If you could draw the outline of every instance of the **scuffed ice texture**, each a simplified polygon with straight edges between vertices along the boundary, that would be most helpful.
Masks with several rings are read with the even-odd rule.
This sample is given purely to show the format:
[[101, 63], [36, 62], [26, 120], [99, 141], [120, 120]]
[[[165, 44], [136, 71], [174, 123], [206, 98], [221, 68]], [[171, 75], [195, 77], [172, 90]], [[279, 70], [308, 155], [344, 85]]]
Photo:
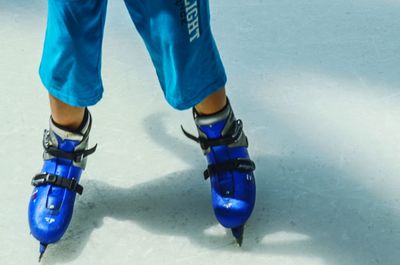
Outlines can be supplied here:
[[[42, 264], [133, 264], [223, 264], [369, 265], [376, 264], [397, 265], [400, 258], [400, 44], [400, 1], [390, 0], [322, 0], [277, 1], [257, 0], [220, 0], [211, 2], [214, 31], [229, 77], [229, 95], [236, 115], [242, 119], [250, 142], [252, 157], [257, 164], [257, 205], [247, 227], [242, 249], [235, 248], [230, 232], [218, 226], [212, 212], [208, 184], [201, 179], [205, 164], [200, 150], [180, 134], [180, 124], [195, 131], [190, 112], [174, 112], [164, 102], [150, 61], [121, 1], [110, 1], [104, 45], [104, 70], [105, 98], [92, 112], [94, 120], [90, 142], [99, 144], [99, 150], [91, 157], [81, 182], [85, 187], [84, 195], [78, 198], [73, 220], [67, 233], [59, 244], [48, 248]], [[0, 6], [0, 173], [2, 183], [0, 230], [0, 264], [37, 264], [38, 244], [30, 235], [26, 215], [29, 197], [31, 193], [30, 178], [41, 168], [41, 135], [48, 122], [47, 96], [38, 79], [37, 70], [42, 48], [46, 15], [45, 1], [1, 0]]]

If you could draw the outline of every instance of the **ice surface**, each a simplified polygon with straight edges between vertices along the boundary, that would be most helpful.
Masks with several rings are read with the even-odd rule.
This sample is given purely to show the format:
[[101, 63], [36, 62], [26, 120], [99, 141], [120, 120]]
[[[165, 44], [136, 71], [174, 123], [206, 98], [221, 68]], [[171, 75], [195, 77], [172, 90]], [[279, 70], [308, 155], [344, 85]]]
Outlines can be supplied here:
[[[400, 1], [378, 0], [297, 0], [218, 0], [211, 3], [214, 32], [229, 75], [228, 91], [236, 113], [244, 122], [253, 157], [257, 164], [257, 206], [245, 232], [245, 241], [241, 249], [234, 246], [232, 236], [216, 223], [210, 204], [209, 183], [203, 181], [201, 173], [205, 165], [199, 149], [181, 135], [179, 124], [193, 129], [190, 112], [173, 111], [165, 102], [159, 88], [152, 65], [143, 44], [131, 23], [122, 1], [111, 0], [104, 42], [103, 76], [106, 89], [103, 101], [91, 110], [95, 120], [91, 142], [99, 144], [98, 151], [90, 160], [82, 182], [86, 190], [77, 202], [74, 218], [68, 231], [59, 244], [50, 246], [41, 263], [46, 264], [223, 264], [370, 265], [375, 264], [398, 265], [400, 255]], [[46, 1], [0, 0], [0, 169], [1, 175], [0, 264], [37, 264], [38, 244], [29, 234], [27, 219], [27, 205], [31, 191], [30, 178], [41, 166], [41, 133], [47, 125], [48, 113], [47, 96], [37, 76], [46, 19]]]

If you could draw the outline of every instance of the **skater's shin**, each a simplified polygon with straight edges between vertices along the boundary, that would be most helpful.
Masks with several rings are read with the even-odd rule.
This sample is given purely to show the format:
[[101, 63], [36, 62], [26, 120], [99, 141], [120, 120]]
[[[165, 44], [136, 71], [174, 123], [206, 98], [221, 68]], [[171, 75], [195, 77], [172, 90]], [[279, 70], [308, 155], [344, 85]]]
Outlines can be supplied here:
[[51, 114], [52, 119], [54, 123], [58, 126], [68, 130], [73, 131], [77, 130], [81, 126], [84, 121], [85, 115], [85, 108], [77, 107], [72, 106], [65, 103], [50, 95], [49, 96], [50, 100]]

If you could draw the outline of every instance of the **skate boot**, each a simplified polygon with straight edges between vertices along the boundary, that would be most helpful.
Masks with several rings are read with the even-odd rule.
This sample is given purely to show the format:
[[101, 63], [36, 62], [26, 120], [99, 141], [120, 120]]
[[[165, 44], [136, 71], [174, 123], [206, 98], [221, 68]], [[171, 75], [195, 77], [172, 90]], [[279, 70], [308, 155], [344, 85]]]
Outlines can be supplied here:
[[55, 125], [51, 118], [50, 123], [49, 130], [45, 130], [43, 140], [44, 153], [43, 154], [44, 164], [41, 172], [33, 177], [32, 182], [34, 189], [30, 199], [28, 213], [29, 222], [31, 234], [40, 242], [40, 251], [39, 262], [42, 257], [48, 244], [57, 242], [64, 234], [71, 220], [76, 193], [81, 195], [83, 191], [83, 187], [78, 184], [80, 179], [81, 174], [86, 164], [87, 156], [95, 152], [96, 146], [87, 150], [88, 142], [88, 138], [91, 126], [91, 117], [89, 112], [86, 108], [84, 119], [80, 128], [74, 132], [66, 130]]
[[255, 179], [253, 173], [255, 166], [254, 162], [249, 159], [249, 155], [247, 150], [248, 144], [247, 138], [244, 133], [241, 120], [236, 120], [228, 100], [224, 109], [213, 115], [199, 115], [193, 107], [193, 114], [199, 136], [195, 137], [182, 129], [186, 136], [200, 144], [208, 163], [208, 168], [204, 172], [205, 179], [210, 178], [211, 185], [212, 203], [215, 215], [220, 224], [230, 229], [240, 247], [243, 239], [244, 225], [250, 216], [254, 207], [255, 201]]

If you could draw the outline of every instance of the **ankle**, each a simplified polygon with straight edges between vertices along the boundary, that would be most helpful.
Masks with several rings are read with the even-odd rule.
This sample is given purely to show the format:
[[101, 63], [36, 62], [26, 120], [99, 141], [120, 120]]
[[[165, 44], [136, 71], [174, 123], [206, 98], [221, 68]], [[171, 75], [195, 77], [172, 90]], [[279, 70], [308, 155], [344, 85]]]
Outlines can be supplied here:
[[203, 115], [211, 115], [220, 111], [227, 105], [227, 99], [226, 95], [225, 88], [223, 88], [204, 99], [202, 102], [195, 106], [195, 108], [198, 114]]
[[90, 114], [87, 108], [85, 108], [84, 111], [83, 116], [82, 118], [74, 119], [68, 118], [60, 120], [62, 121], [56, 120], [52, 115], [50, 118], [53, 125], [62, 130], [65, 131], [79, 134], [80, 133], [84, 133], [86, 125], [87, 125], [90, 118]]

